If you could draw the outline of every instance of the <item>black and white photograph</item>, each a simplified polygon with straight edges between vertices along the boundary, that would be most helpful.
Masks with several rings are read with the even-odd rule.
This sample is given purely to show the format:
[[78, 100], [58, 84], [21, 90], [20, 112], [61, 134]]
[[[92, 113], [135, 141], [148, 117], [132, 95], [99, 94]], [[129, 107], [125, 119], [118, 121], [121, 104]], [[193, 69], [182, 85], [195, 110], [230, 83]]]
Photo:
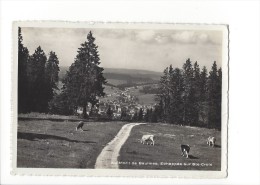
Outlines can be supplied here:
[[164, 1], [154, 0], [123, 1], [111, 0], [57, 0], [53, 1], [45, 0], [0, 0], [0, 184], [16, 185], [21, 184], [50, 184], [54, 185], [97, 184], [137, 184], [150, 185], [155, 184], [202, 185], [218, 184], [232, 185], [260, 185], [260, 142], [260, 62], [260, 1], [256, 0], [223, 1], [179, 0]]
[[91, 173], [102, 170], [113, 175], [112, 169], [123, 173], [129, 170], [138, 176], [138, 171], [154, 174], [158, 171], [170, 175], [194, 172], [210, 177], [222, 178], [226, 176], [227, 160], [227, 145], [228, 41], [228, 25], [189, 25], [130, 23], [89, 24], [57, 22], [17, 22], [13, 24], [14, 46], [14, 79], [17, 83], [14, 87], [14, 97], [16, 101], [14, 108], [14, 146], [13, 167], [17, 172], [24, 170], [34, 172], [51, 169], [77, 171], [91, 170]]

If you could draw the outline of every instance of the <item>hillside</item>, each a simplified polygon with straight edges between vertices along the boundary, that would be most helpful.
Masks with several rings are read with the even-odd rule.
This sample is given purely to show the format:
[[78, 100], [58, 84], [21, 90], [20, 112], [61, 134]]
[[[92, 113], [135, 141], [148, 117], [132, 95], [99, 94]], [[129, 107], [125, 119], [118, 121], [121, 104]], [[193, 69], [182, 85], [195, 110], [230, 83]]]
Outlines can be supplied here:
[[[104, 71], [104, 77], [107, 79], [108, 85], [113, 86], [118, 86], [118, 87], [122, 86], [129, 87], [137, 85], [158, 83], [159, 80], [162, 73], [158, 72], [145, 70], [129, 69], [109, 68], [105, 68]], [[60, 69], [59, 78], [62, 80], [66, 74], [66, 71], [70, 68], [65, 66], [61, 66]]]
[[109, 74], [113, 73], [114, 74], [121, 74], [128, 75], [132, 77], [143, 78], [149, 78], [155, 80], [159, 80], [161, 75], [163, 74], [160, 72], [151, 71], [147, 70], [131, 69], [112, 68], [105, 68], [104, 73], [107, 74], [107, 73]]

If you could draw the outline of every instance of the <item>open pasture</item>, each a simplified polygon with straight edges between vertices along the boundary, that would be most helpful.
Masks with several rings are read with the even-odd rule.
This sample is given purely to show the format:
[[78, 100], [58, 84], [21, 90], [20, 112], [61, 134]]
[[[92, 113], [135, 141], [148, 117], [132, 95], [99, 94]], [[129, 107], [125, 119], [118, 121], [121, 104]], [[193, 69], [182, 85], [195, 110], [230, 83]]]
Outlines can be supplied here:
[[86, 122], [83, 127], [83, 131], [76, 131], [77, 122], [40, 120], [28, 120], [24, 121], [18, 120], [17, 147], [17, 167], [28, 168], [28, 167], [33, 168], [94, 168], [95, 162], [98, 155], [107, 143], [114, 138], [117, 133], [125, 123], [121, 122]]
[[[129, 138], [128, 139], [121, 149], [120, 156], [118, 160], [120, 162], [119, 167], [123, 169], [154, 169], [177, 170], [221, 170], [221, 132], [213, 129], [190, 127], [181, 126], [159, 123], [155, 123], [151, 124], [140, 125], [133, 128]], [[147, 134], [153, 134], [155, 137], [155, 145], [144, 145], [140, 143], [141, 136]], [[188, 159], [182, 156], [180, 146], [182, 144], [186, 144], [190, 145], [190, 154]], [[214, 148], [207, 145], [206, 141], [209, 136], [214, 136], [216, 139], [216, 145]]]

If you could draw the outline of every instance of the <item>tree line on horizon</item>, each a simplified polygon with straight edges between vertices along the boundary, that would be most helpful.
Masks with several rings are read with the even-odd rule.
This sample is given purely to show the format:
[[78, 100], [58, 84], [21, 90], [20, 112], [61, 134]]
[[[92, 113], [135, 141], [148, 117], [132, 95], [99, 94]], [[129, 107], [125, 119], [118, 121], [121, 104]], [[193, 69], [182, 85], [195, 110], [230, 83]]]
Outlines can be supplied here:
[[182, 69], [178, 68], [173, 69], [172, 64], [164, 70], [163, 75], [160, 80], [158, 92], [157, 97], [157, 101], [159, 102], [158, 109], [158, 119], [169, 123], [190, 126], [200, 126], [204, 127], [221, 129], [221, 110], [222, 88], [222, 69], [217, 67], [215, 60], [208, 75], [207, 68], [204, 66], [201, 70], [197, 61], [193, 64], [191, 60], [187, 59], [183, 65]]

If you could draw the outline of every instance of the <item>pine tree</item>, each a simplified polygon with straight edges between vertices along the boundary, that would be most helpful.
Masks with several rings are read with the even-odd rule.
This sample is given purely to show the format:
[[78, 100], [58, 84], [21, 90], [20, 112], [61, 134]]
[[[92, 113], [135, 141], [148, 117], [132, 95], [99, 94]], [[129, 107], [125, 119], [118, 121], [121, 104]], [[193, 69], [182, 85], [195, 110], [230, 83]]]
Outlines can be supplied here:
[[200, 76], [200, 97], [202, 102], [206, 101], [207, 97], [207, 82], [208, 74], [206, 66], [205, 65], [202, 69]]
[[69, 101], [75, 106], [79, 106], [83, 107], [83, 116], [85, 119], [87, 115], [86, 112], [86, 107], [90, 102], [93, 106], [98, 102], [97, 98], [104, 95], [104, 88], [103, 86], [106, 82], [103, 76], [103, 68], [99, 66], [100, 62], [99, 55], [97, 49], [99, 47], [94, 44], [95, 39], [90, 31], [87, 37], [87, 41], [86, 41], [80, 45], [82, 46], [78, 49], [78, 53], [75, 59], [75, 62], [71, 65], [64, 81], [64, 88], [68, 95]]
[[200, 109], [199, 114], [200, 120], [201, 120], [203, 124], [207, 124], [207, 118], [208, 120], [207, 114], [208, 116], [208, 111], [207, 94], [207, 85], [208, 77], [207, 68], [204, 66], [202, 69], [200, 76], [200, 90], [199, 111]]
[[31, 111], [42, 112], [46, 112], [46, 111], [48, 107], [48, 102], [47, 97], [48, 91], [46, 87], [45, 74], [45, 66], [47, 59], [47, 58], [44, 52], [41, 48], [40, 45], [35, 51], [33, 55], [29, 58], [27, 70], [28, 80], [28, 88], [29, 90], [28, 95], [30, 98], [28, 103], [28, 107]]
[[216, 128], [220, 129], [221, 131], [221, 112], [222, 108], [221, 110], [222, 100], [222, 68], [219, 68], [218, 73], [218, 77], [217, 92], [216, 108], [217, 109], [216, 112], [217, 112], [216, 123]]
[[219, 80], [217, 66], [216, 62], [214, 61], [211, 71], [209, 73], [209, 78], [207, 88], [208, 86], [208, 127], [211, 128], [216, 128], [219, 124], [219, 119], [218, 121], [220, 114], [219, 116], [218, 105], [220, 100], [219, 99], [219, 93], [222, 93], [220, 92], [219, 91]]
[[46, 95], [46, 101], [48, 102], [53, 98], [55, 94], [55, 90], [57, 89], [58, 76], [59, 70], [59, 61], [57, 55], [56, 56], [55, 52], [52, 51], [49, 53], [49, 57], [46, 64], [45, 69], [45, 81], [47, 94]]
[[151, 121], [152, 123], [156, 123], [158, 120], [157, 111], [158, 110], [154, 109], [155, 110], [151, 109]]
[[149, 119], [148, 117], [149, 122], [152, 122], [153, 118], [153, 114], [154, 114], [153, 108], [150, 108], [149, 111]]
[[98, 101], [99, 100], [95, 97], [100, 97], [105, 95], [104, 91], [104, 87], [103, 85], [107, 83], [106, 80], [103, 75], [104, 68], [100, 67], [99, 68], [100, 62], [100, 60], [98, 52], [98, 46], [93, 42], [95, 42], [95, 38], [93, 36], [91, 31], [90, 31], [87, 37], [88, 42], [87, 42], [89, 50], [89, 59], [93, 65], [92, 66], [92, 75], [94, 75], [94, 79], [92, 79], [93, 83], [93, 88], [94, 86], [95, 91], [92, 92], [90, 98], [90, 102], [92, 105], [92, 106], [96, 104]]
[[59, 61], [57, 55], [56, 56], [55, 52], [51, 51], [49, 54], [49, 57], [46, 64], [45, 74], [46, 80], [50, 81], [50, 83], [52, 87], [53, 88], [57, 88], [57, 83], [56, 85], [57, 81], [58, 83], [59, 77], [58, 75], [60, 70], [59, 67]]
[[140, 108], [138, 116], [138, 121], [143, 121], [143, 110], [144, 109]]
[[25, 47], [24, 46], [22, 42], [23, 40], [21, 29], [19, 26], [18, 31], [18, 113], [22, 113], [30, 111], [28, 105], [28, 98], [30, 98], [28, 95], [28, 86], [27, 69], [27, 65], [29, 58], [29, 52], [27, 48]]
[[113, 109], [112, 111], [110, 104], [109, 106], [106, 113], [107, 113], [108, 118], [111, 119], [113, 118]]
[[179, 68], [175, 68], [171, 74], [170, 77], [170, 81], [171, 101], [170, 108], [171, 106], [169, 113], [170, 111], [170, 115], [169, 118], [170, 118], [169, 122], [171, 123], [178, 124], [182, 124], [184, 111], [184, 105], [183, 100], [184, 88], [182, 72]]
[[168, 75], [168, 87], [167, 85], [169, 97], [168, 98], [168, 106], [165, 108], [167, 109], [166, 112], [167, 113], [166, 118], [167, 122], [172, 123], [173, 123], [175, 118], [173, 114], [173, 110], [175, 109], [174, 104], [175, 103], [173, 103], [175, 99], [174, 95], [176, 86], [174, 83], [175, 78], [173, 73], [173, 69], [172, 65], [169, 66]]
[[197, 62], [197, 60], [194, 64], [193, 70], [194, 74], [193, 78], [193, 82], [192, 86], [194, 94], [194, 98], [192, 108], [193, 106], [193, 112], [192, 116], [193, 118], [192, 125], [194, 126], [198, 126], [199, 122], [199, 118], [200, 102], [201, 104], [200, 98], [201, 94], [200, 93], [200, 85], [201, 81], [200, 76], [200, 68]]
[[189, 126], [193, 124], [194, 120], [194, 107], [195, 101], [194, 103], [195, 95], [195, 94], [193, 86], [193, 68], [190, 59], [187, 59], [183, 66], [183, 70], [184, 88], [184, 93], [183, 97], [184, 107], [183, 120], [184, 124], [189, 125]]
[[75, 111], [75, 107], [68, 101], [68, 97], [66, 93], [67, 92], [63, 92], [59, 94], [55, 94], [55, 95], [51, 101], [49, 103], [49, 112], [53, 114], [66, 115], [72, 115]]
[[150, 112], [150, 111], [147, 107], [146, 113], [144, 117], [144, 120], [145, 122], [149, 122]]
[[160, 101], [162, 109], [162, 117], [165, 121], [168, 120], [169, 113], [170, 99], [169, 79], [169, 69], [168, 67], [164, 70], [163, 75], [160, 80], [159, 87], [159, 91], [157, 95], [157, 96]]

